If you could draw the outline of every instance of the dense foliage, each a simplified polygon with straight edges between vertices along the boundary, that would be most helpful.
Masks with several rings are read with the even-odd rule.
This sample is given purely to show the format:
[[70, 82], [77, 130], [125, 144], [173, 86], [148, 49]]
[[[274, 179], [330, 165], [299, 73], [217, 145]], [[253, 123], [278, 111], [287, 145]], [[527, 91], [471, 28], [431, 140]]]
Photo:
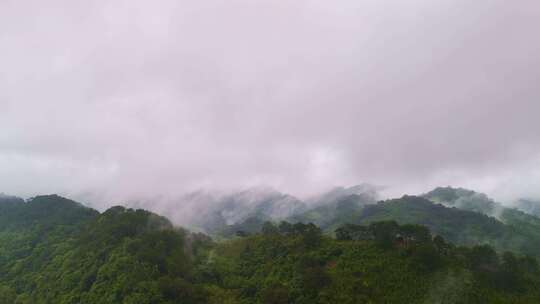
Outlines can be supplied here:
[[[435, 233], [458, 245], [472, 246], [478, 244], [490, 245], [499, 251], [508, 251], [540, 257], [540, 218], [527, 214], [515, 209], [506, 208], [493, 202], [486, 197], [464, 189], [440, 188], [425, 197], [410, 196], [367, 204], [357, 200], [344, 199], [332, 205], [317, 207], [303, 214], [294, 216], [287, 220], [294, 222], [300, 221], [304, 223], [315, 222], [327, 234], [332, 235], [336, 229], [345, 224], [356, 224], [367, 225], [372, 222], [394, 220], [401, 224], [418, 224], [426, 226]], [[240, 223], [230, 227], [238, 231], [252, 232], [257, 226]], [[459, 190], [457, 194], [466, 194], [471, 196], [457, 204], [458, 197], [455, 190]], [[327, 220], [316, 220], [324, 214], [330, 214]], [[452, 204], [442, 204], [441, 200], [454, 200]], [[440, 199], [433, 196], [433, 193], [440, 195]]]
[[[526, 213], [518, 209], [508, 208], [496, 202], [489, 198], [484, 194], [473, 191], [460, 188], [444, 187], [439, 187], [424, 195], [425, 198], [448, 207], [453, 207], [468, 211], [486, 215], [502, 224], [504, 228], [498, 237], [492, 237], [482, 240], [489, 243], [502, 250], [511, 250], [540, 257], [540, 218], [534, 215], [535, 208], [534, 202], [529, 202], [528, 208], [524, 208], [518, 203], [518, 207], [528, 211], [531, 213]], [[480, 241], [475, 238], [475, 242]]]
[[[28, 201], [0, 196], [0, 303], [64, 304], [87, 303], [157, 304], [188, 303], [242, 304], [253, 303], [276, 304], [293, 303], [538, 303], [540, 299], [540, 272], [536, 259], [507, 252], [497, 252], [488, 245], [459, 247], [432, 233], [426, 226], [385, 221], [378, 210], [360, 214], [359, 218], [370, 225], [343, 225], [335, 230], [335, 237], [325, 234], [318, 226], [308, 223], [289, 223], [253, 222], [260, 233], [239, 233], [232, 239], [216, 243], [207, 236], [176, 228], [165, 218], [146, 211], [114, 207], [101, 214], [72, 201], [56, 196], [41, 196]], [[494, 224], [472, 234], [480, 236], [499, 226]], [[388, 207], [384, 204], [364, 207], [368, 211], [372, 208]], [[456, 225], [464, 225], [473, 220], [465, 218]], [[450, 226], [453, 217], [442, 222]]]
[[440, 235], [433, 238], [427, 227], [416, 225], [399, 225], [395, 222], [374, 222], [368, 226], [346, 225], [336, 231], [337, 239], [324, 236], [318, 228], [312, 225], [282, 223], [277, 226], [267, 223], [262, 233], [219, 244], [215, 249], [213, 257], [204, 267], [208, 272], [204, 280], [210, 292], [210, 303], [270, 303], [274, 304], [297, 303], [537, 303], [540, 299], [539, 289], [540, 273], [535, 259], [527, 257], [518, 257], [511, 253], [505, 253], [500, 257], [490, 246], [458, 247], [446, 242]]
[[135, 304], [154, 303], [176, 303], [181, 299], [183, 303], [205, 303], [205, 292], [192, 283], [194, 262], [202, 243], [208, 242], [205, 236], [191, 234], [174, 228], [168, 220], [146, 211], [114, 207], [101, 214], [75, 203], [56, 196], [36, 197], [28, 202], [0, 203], [1, 232], [0, 261], [0, 303], [131, 303]]

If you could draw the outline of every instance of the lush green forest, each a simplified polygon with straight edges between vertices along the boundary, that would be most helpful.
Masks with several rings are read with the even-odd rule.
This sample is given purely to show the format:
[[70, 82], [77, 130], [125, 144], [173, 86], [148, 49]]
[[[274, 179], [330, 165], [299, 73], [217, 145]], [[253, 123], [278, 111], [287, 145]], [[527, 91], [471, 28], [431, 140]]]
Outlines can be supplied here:
[[[338, 203], [338, 211], [352, 223], [340, 225], [331, 235], [312, 223], [264, 222], [254, 221], [251, 233], [230, 227], [235, 236], [225, 240], [216, 241], [204, 234], [191, 232], [174, 226], [165, 218], [147, 211], [115, 207], [101, 213], [64, 198], [52, 195], [36, 197], [27, 201], [7, 196], [0, 197], [0, 303], [138, 303], [273, 303], [540, 303], [540, 270], [535, 258], [527, 256], [522, 250], [512, 253], [499, 246], [480, 245], [482, 239], [494, 239], [510, 227], [482, 214], [437, 205], [419, 197], [409, 197], [361, 207], [361, 213], [344, 212], [356, 206], [346, 202]], [[458, 247], [454, 241], [468, 245]], [[410, 224], [422, 220], [422, 225]]]
[[[290, 222], [315, 223], [323, 230], [324, 234], [333, 235], [336, 229], [346, 224], [359, 224], [366, 225], [373, 222], [393, 220], [401, 224], [417, 224], [426, 226], [435, 233], [458, 245], [471, 246], [479, 244], [489, 245], [500, 251], [508, 251], [540, 257], [540, 218], [525, 213], [515, 209], [506, 208], [491, 201], [473, 199], [458, 207], [454, 205], [444, 205], [432, 196], [410, 196], [373, 203], [369, 203], [354, 196], [348, 196], [330, 204], [316, 207], [298, 215], [292, 216], [286, 220]], [[229, 237], [238, 234], [243, 235], [260, 231], [264, 222], [262, 218], [252, 217], [243, 222], [228, 226], [221, 230], [221, 234]], [[497, 214], [490, 214], [496, 210]]]

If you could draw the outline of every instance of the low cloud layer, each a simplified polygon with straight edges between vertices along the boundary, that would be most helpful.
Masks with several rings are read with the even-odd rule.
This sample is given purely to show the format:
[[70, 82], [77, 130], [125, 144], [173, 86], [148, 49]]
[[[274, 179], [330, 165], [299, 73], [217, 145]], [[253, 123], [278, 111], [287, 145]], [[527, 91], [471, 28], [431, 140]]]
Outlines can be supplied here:
[[535, 0], [511, 1], [426, 0], [298, 1], [257, 0], [159, 1], [53, 1], [5, 0], [0, 5], [0, 192], [29, 196], [41, 193], [58, 193], [80, 198], [99, 207], [144, 196], [175, 195], [199, 188], [225, 189], [266, 184], [301, 197], [337, 185], [349, 185], [366, 182], [388, 186], [392, 194], [424, 191], [437, 185], [453, 185], [473, 188], [504, 200], [519, 196], [540, 196], [540, 36], [540, 2]]

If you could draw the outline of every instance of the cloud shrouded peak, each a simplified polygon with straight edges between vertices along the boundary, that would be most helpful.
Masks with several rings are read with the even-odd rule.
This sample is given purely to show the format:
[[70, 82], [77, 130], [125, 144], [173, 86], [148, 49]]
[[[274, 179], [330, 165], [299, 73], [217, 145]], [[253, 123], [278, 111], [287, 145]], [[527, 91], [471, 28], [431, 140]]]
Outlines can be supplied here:
[[484, 191], [498, 198], [540, 195], [540, 87], [540, 38], [535, 34], [540, 25], [540, 4], [536, 1], [406, 1], [387, 0], [344, 1], [213, 1], [87, 1], [83, 3], [61, 0], [49, 2], [7, 0], [0, 5], [0, 191], [26, 196], [42, 193], [58, 193], [83, 198], [97, 205], [160, 195], [173, 196], [196, 189], [227, 189], [266, 185], [300, 196], [322, 191], [321, 189], [367, 181], [388, 186], [396, 192], [427, 190], [438, 185], [459, 185]]

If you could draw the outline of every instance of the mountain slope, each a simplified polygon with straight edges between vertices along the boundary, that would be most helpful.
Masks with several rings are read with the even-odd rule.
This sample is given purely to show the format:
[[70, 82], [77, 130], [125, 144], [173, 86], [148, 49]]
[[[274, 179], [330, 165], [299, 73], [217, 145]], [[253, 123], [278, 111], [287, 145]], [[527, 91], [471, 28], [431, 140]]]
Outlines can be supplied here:
[[[327, 233], [331, 234], [339, 227], [345, 224], [364, 224], [377, 221], [394, 220], [400, 223], [425, 225], [433, 231], [456, 244], [470, 246], [478, 244], [488, 244], [500, 251], [511, 251], [540, 257], [540, 219], [517, 210], [504, 207], [490, 199], [486, 195], [465, 189], [443, 188], [438, 188], [422, 197], [406, 196], [402, 198], [375, 203], [376, 195], [372, 192], [352, 194], [345, 187], [321, 196], [319, 203], [312, 206], [305, 211], [285, 219], [293, 223], [313, 223], [323, 229]], [[261, 231], [267, 219], [255, 217], [251, 217], [243, 221], [221, 228], [219, 236], [228, 237], [255, 233]]]
[[263, 187], [256, 187], [237, 192], [227, 193], [223, 193], [208, 191], [198, 191], [190, 193], [178, 199], [173, 199], [163, 203], [160, 209], [163, 213], [167, 213], [176, 222], [180, 222], [191, 229], [215, 235], [219, 235], [231, 225], [239, 224], [251, 218], [256, 218], [261, 221], [270, 220], [280, 220], [301, 212], [306, 211], [306, 204], [293, 196], [279, 192], [271, 188]]
[[524, 212], [535, 216], [540, 217], [540, 201], [536, 200], [528, 199], [519, 199], [516, 203], [516, 208]]
[[332, 200], [325, 203], [322, 203], [302, 213], [289, 217], [287, 220], [291, 222], [313, 223], [325, 230], [332, 230], [345, 223], [354, 222], [356, 218], [360, 215], [365, 207], [376, 202], [376, 198], [368, 194], [348, 194], [348, 195], [337, 197]]
[[47, 195], [43, 196], [37, 196], [27, 201], [14, 197], [0, 197], [0, 227], [7, 228], [22, 228], [29, 229], [36, 225], [75, 225], [81, 222], [92, 218], [96, 216], [98, 212], [73, 201], [61, 197], [56, 195]]
[[259, 234], [219, 244], [216, 248], [216, 256], [210, 265], [217, 270], [216, 279], [211, 290], [210, 303], [263, 303], [267, 304], [310, 303], [343, 303], [347, 304], [364, 303], [506, 303], [536, 303], [540, 298], [538, 288], [539, 270], [535, 261], [527, 258], [519, 258], [509, 254], [499, 258], [490, 247], [457, 248], [439, 237], [432, 239], [427, 228], [412, 225], [400, 226], [392, 222], [376, 222], [369, 226], [348, 226], [347, 230], [361, 230], [371, 234], [373, 238], [358, 240], [345, 238], [337, 240], [324, 236], [313, 226], [301, 224], [291, 225], [282, 224]]
[[[82, 230], [84, 224], [95, 218], [99, 213], [76, 202], [54, 195], [38, 196], [27, 201], [13, 197], [0, 196], [0, 242], [2, 246], [0, 250], [0, 265], [5, 266], [9, 263], [13, 264], [26, 259], [33, 254], [40, 251], [44, 246], [53, 247], [66, 241]], [[41, 256], [45, 257], [51, 253], [43, 252]]]
[[167, 219], [143, 210], [134, 210], [121, 207], [114, 207], [101, 214], [72, 201], [56, 196], [41, 196], [28, 201], [0, 202], [0, 238], [0, 299], [4, 299], [5, 303], [30, 303], [34, 304], [65, 303], [172, 303], [181, 299], [186, 303], [204, 303], [204, 294], [192, 282], [192, 262], [199, 247], [197, 237], [182, 230], [175, 229]]
[[393, 220], [403, 224], [418, 224], [427, 226], [434, 232], [455, 243], [461, 245], [488, 244], [501, 251], [512, 251], [535, 256], [540, 256], [540, 234], [530, 231], [531, 227], [524, 224], [517, 226], [504, 223], [492, 217], [472, 211], [462, 210], [455, 208], [449, 208], [432, 202], [424, 198], [411, 196], [404, 196], [403, 198], [385, 201], [372, 206], [367, 206], [354, 223], [367, 223], [385, 220]]
[[[401, 222], [422, 222], [434, 228], [433, 234], [445, 234], [463, 243], [472, 242], [482, 237], [498, 241], [497, 234], [507, 235], [508, 227], [495, 219], [478, 213], [445, 207], [418, 197], [405, 197], [362, 207], [359, 215], [351, 218], [368, 226], [349, 225], [338, 229], [337, 239], [323, 234], [321, 229], [312, 224], [282, 222], [279, 226], [266, 222], [262, 233], [216, 243], [206, 236], [174, 227], [168, 219], [147, 211], [115, 206], [100, 214], [77, 203], [57, 196], [41, 196], [28, 201], [11, 198], [0, 201], [0, 303], [33, 304], [171, 304], [175, 303], [198, 304], [227, 304], [388, 303], [534, 303], [540, 299], [540, 273], [536, 260], [507, 253], [498, 256], [489, 246], [457, 247], [438, 236], [434, 238], [426, 227], [415, 225], [401, 225], [379, 219], [396, 218]], [[344, 197], [345, 203], [336, 204], [339, 219], [350, 214], [351, 206], [358, 207], [355, 195]]]
[[539, 255], [540, 249], [540, 218], [516, 209], [505, 207], [501, 204], [496, 202], [485, 195], [474, 191], [458, 188], [444, 187], [446, 188], [437, 188], [423, 196], [433, 201], [439, 202], [447, 206], [454, 206], [457, 208], [478, 212], [496, 218], [502, 222], [513, 231], [512, 236], [507, 240], [509, 243], [506, 247], [530, 254]]
[[490, 216], [498, 217], [504, 208], [501, 204], [497, 203], [488, 197], [487, 195], [470, 190], [461, 188], [443, 187], [438, 187], [422, 196], [436, 203], [439, 203], [449, 207], [455, 207], [464, 210], [478, 212]]
[[[224, 226], [220, 228], [209, 231], [212, 235], [228, 238], [236, 234], [242, 235], [260, 232], [265, 222], [270, 221], [278, 222], [283, 220], [294, 223], [312, 223], [326, 231], [333, 231], [341, 225], [354, 221], [355, 218], [360, 215], [362, 209], [367, 205], [376, 203], [378, 196], [377, 190], [378, 188], [367, 184], [363, 184], [346, 188], [342, 187], [336, 187], [327, 192], [309, 199], [304, 203], [296, 199], [292, 200], [280, 200], [281, 205], [292, 202], [293, 208], [289, 208], [290, 212], [284, 213], [280, 216], [276, 216], [269, 213], [254, 212], [252, 208], [246, 208], [242, 211], [244, 215], [249, 215], [240, 220], [236, 221], [232, 224]], [[275, 209], [275, 202], [271, 200], [267, 200], [264, 204], [270, 207], [269, 209]], [[291, 196], [283, 195], [286, 199]]]
[[342, 187], [333, 188], [329, 191], [308, 200], [308, 204], [309, 208], [303, 212], [290, 216], [287, 220], [292, 222], [313, 223], [325, 230], [332, 230], [343, 224], [351, 221], [360, 214], [361, 210], [367, 205], [376, 203], [379, 197], [378, 190], [380, 188], [367, 184], [362, 184], [346, 188]]

